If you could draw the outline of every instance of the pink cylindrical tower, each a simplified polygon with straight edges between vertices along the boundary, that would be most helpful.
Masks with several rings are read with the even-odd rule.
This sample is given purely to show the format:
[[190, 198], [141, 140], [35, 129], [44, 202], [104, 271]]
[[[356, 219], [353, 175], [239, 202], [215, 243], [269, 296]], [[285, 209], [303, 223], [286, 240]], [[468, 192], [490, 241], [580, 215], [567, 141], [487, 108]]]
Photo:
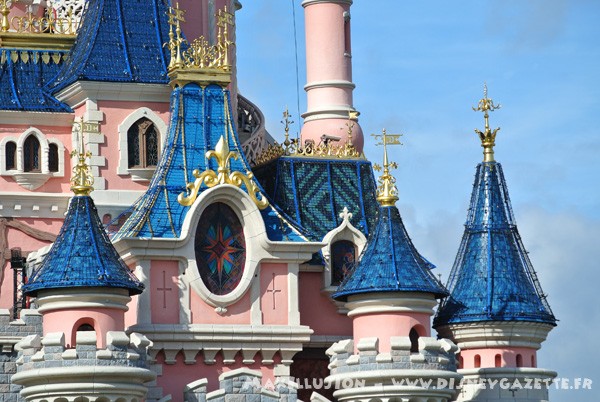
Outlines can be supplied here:
[[[352, 81], [351, 46], [350, 11], [352, 0], [305, 0], [301, 3], [305, 11], [307, 82], [305, 89], [307, 93], [307, 111], [301, 116], [305, 119], [301, 133], [302, 143], [309, 139], [318, 144], [324, 135], [339, 137], [342, 144], [347, 141], [347, 121], [356, 111], [353, 105], [353, 90], [356, 86]], [[358, 124], [354, 124], [352, 131], [352, 141], [357, 151], [362, 152], [364, 141], [362, 130]]]

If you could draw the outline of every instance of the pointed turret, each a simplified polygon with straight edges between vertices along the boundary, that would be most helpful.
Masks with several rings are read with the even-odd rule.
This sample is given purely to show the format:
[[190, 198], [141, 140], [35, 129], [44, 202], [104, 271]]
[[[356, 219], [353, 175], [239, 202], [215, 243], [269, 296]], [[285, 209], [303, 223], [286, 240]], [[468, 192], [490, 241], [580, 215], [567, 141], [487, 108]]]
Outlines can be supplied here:
[[343, 379], [350, 379], [361, 385], [337, 390], [334, 395], [338, 400], [353, 402], [375, 399], [406, 400], [452, 400], [456, 393], [452, 385], [461, 379], [456, 372], [458, 347], [446, 339], [439, 340], [432, 337], [430, 320], [438, 298], [446, 296], [447, 292], [431, 272], [433, 265], [418, 253], [410, 239], [395, 204], [399, 197], [395, 180], [389, 171], [397, 165], [388, 161], [387, 144], [400, 144], [399, 135], [388, 135], [384, 130], [383, 135], [377, 136], [384, 148], [384, 158], [383, 167], [375, 166], [376, 170], [383, 170], [377, 191], [377, 200], [380, 205], [379, 219], [358, 264], [342, 283], [333, 297], [339, 301], [344, 302], [353, 323], [353, 339], [338, 342], [329, 349], [331, 375], [325, 381], [336, 385]]
[[[469, 211], [461, 244], [449, 280], [450, 296], [443, 301], [434, 320], [434, 326], [441, 335], [455, 341], [461, 349], [462, 372], [467, 380], [476, 380], [490, 376], [496, 378], [500, 375], [514, 379], [525, 377], [546, 380], [551, 379], [555, 373], [537, 368], [536, 353], [549, 332], [556, 324], [556, 320], [545, 298], [516, 226], [501, 164], [494, 160], [495, 139], [499, 128], [491, 129], [489, 125], [489, 113], [501, 107], [487, 97], [487, 86], [476, 110], [484, 113], [485, 131], [475, 130], [482, 143], [484, 159], [477, 167]], [[458, 400], [498, 400], [484, 392], [476, 399], [472, 399], [467, 385]], [[530, 400], [547, 400], [547, 389], [542, 386]]]
[[76, 129], [79, 133], [79, 150], [71, 152], [78, 160], [71, 183], [74, 196], [71, 200], [62, 228], [55, 242], [39, 268], [33, 273], [22, 291], [29, 297], [35, 296], [39, 310], [44, 316], [44, 333], [71, 328], [67, 334], [74, 342], [76, 330], [84, 324], [98, 331], [97, 335], [104, 335], [110, 330], [124, 330], [124, 313], [131, 296], [141, 293], [144, 287], [120, 258], [105, 232], [90, 194], [93, 189], [93, 182], [86, 159], [91, 155], [83, 149], [83, 138], [76, 122]]

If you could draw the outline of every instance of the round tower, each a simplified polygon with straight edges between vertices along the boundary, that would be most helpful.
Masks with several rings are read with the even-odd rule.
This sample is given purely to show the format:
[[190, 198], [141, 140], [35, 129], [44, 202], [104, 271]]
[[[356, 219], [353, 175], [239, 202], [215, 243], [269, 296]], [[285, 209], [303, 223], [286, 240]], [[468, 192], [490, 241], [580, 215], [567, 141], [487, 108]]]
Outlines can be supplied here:
[[380, 178], [377, 199], [380, 205], [379, 220], [359, 263], [339, 287], [333, 298], [344, 303], [353, 322], [353, 339], [336, 343], [329, 349], [331, 374], [326, 380], [338, 390], [333, 395], [340, 401], [389, 400], [423, 400], [441, 402], [454, 398], [460, 377], [456, 372], [458, 348], [450, 340], [432, 338], [430, 320], [438, 299], [447, 295], [447, 291], [431, 272], [433, 265], [420, 255], [410, 240], [395, 203], [398, 199], [397, 192], [390, 170], [396, 164], [388, 162], [386, 144], [399, 143], [398, 136], [389, 136], [385, 132], [380, 138], [384, 147], [383, 174]]
[[[449, 282], [450, 296], [441, 304], [433, 323], [440, 335], [452, 339], [461, 349], [459, 372], [464, 376], [463, 386], [458, 401], [500, 401], [514, 398], [530, 402], [546, 401], [548, 397], [547, 387], [555, 376], [555, 372], [538, 368], [536, 354], [549, 332], [556, 324], [556, 320], [546, 300], [517, 229], [501, 165], [494, 160], [494, 146], [498, 128], [492, 130], [489, 125], [489, 112], [499, 108], [487, 95], [487, 87], [483, 98], [475, 109], [484, 113], [485, 131], [476, 130], [483, 148], [483, 162], [478, 165], [463, 239], [452, 270]], [[538, 385], [532, 387], [524, 386], [529, 383]]]
[[85, 161], [87, 156], [83, 149], [83, 139], [79, 138], [78, 160], [71, 188], [74, 193], [61, 230], [53, 246], [39, 268], [32, 275], [23, 289], [26, 296], [35, 297], [39, 312], [43, 314], [43, 334], [65, 331], [66, 345], [75, 345], [77, 331], [94, 331], [100, 347], [105, 346], [106, 334], [110, 331], [123, 331], [125, 327], [124, 317], [131, 295], [142, 293], [143, 287], [120, 258], [104, 230], [91, 196], [93, 178], [90, 175]]
[[[349, 117], [357, 121], [358, 114], [353, 105], [353, 90], [356, 85], [352, 82], [351, 22], [350, 8], [353, 0], [304, 0], [302, 4], [305, 14], [306, 60], [307, 83], [305, 87], [307, 94], [307, 111], [302, 115], [304, 122], [301, 132], [302, 145], [309, 139], [318, 144], [323, 141], [339, 138], [340, 146], [349, 141], [346, 126]], [[358, 123], [352, 129], [352, 143], [359, 153], [362, 153], [364, 141], [362, 130]]]

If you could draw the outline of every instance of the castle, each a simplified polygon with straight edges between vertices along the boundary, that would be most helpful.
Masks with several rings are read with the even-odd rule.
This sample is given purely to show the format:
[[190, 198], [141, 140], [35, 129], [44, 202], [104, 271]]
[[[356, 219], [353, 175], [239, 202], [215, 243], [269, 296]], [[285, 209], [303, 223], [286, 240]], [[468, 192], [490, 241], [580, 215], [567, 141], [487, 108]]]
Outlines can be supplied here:
[[267, 133], [261, 109], [236, 91], [235, 16], [242, 6], [237, 0], [20, 0], [0, 0], [0, 247], [4, 257], [0, 279], [1, 396], [4, 401], [142, 401], [281, 402], [338, 400], [352, 402], [545, 401], [555, 372], [537, 367], [536, 352], [556, 323], [518, 233], [502, 168], [493, 156], [497, 130], [490, 126], [490, 112], [498, 108], [485, 92], [477, 108], [484, 116], [484, 129], [478, 132], [485, 157], [478, 165], [463, 238], [447, 287], [432, 274], [433, 265], [414, 248], [397, 207], [398, 195], [387, 148], [399, 142], [399, 136], [384, 132], [373, 139], [383, 146], [383, 166], [370, 163], [362, 152], [365, 140], [353, 102], [351, 27], [351, 0], [303, 0], [306, 28], [307, 109], [299, 139], [289, 138], [289, 113], [284, 113], [285, 139], [280, 145]]

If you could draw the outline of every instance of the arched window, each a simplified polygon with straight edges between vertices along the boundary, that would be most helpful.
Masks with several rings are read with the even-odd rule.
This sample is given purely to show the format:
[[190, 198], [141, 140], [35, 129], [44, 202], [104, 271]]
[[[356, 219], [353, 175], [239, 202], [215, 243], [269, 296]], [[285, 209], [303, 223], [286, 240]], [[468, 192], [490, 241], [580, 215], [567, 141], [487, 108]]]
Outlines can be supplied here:
[[59, 170], [59, 162], [58, 147], [55, 143], [51, 143], [49, 144], [48, 155], [48, 167], [50, 172], [58, 172]]
[[77, 332], [84, 331], [95, 331], [94, 327], [91, 325], [87, 323], [84, 323], [77, 328]]
[[459, 355], [458, 360], [458, 369], [462, 369], [464, 366], [464, 362], [463, 357]]
[[476, 368], [480, 368], [481, 366], [481, 356], [478, 354], [477, 353], [474, 357], [474, 367]]
[[343, 280], [349, 273], [353, 267], [356, 257], [356, 246], [351, 241], [345, 240], [335, 241], [331, 246], [332, 276], [331, 285], [336, 286], [340, 285]]
[[410, 352], [413, 353], [418, 353], [419, 351], [418, 341], [419, 339], [419, 334], [415, 328], [412, 328], [409, 333], [409, 338], [411, 343], [411, 347]]
[[531, 358], [531, 367], [536, 367], [535, 359], [535, 355], [532, 355]]
[[496, 354], [495, 357], [495, 367], [501, 367], [502, 365], [502, 358], [500, 354]]
[[158, 132], [154, 124], [147, 118], [141, 118], [134, 123], [128, 130], [127, 135], [128, 165], [129, 168], [143, 168], [156, 166], [158, 161]]
[[516, 366], [519, 367], [523, 367], [523, 358], [521, 354], [517, 354], [516, 357]]
[[35, 135], [31, 135], [26, 138], [23, 147], [23, 168], [24, 172], [41, 172], [41, 160], [40, 143]]
[[16, 168], [16, 143], [12, 141], [10, 141], [6, 143], [5, 150], [5, 169], [8, 170], [12, 170]]

